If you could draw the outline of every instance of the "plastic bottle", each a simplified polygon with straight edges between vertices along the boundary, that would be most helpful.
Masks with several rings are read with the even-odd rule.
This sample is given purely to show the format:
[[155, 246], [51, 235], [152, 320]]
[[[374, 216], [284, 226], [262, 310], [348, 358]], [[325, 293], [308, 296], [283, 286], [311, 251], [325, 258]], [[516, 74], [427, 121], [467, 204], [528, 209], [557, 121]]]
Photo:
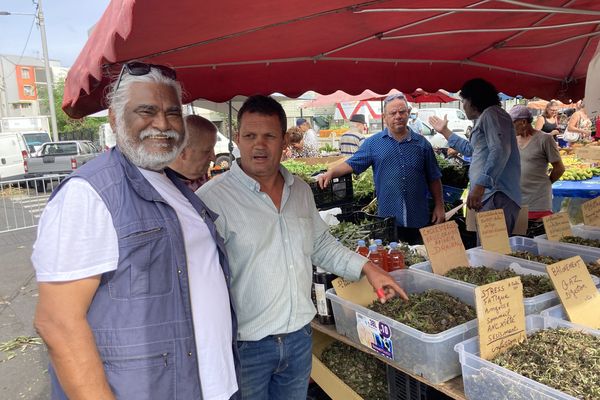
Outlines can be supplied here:
[[398, 243], [394, 242], [389, 243], [390, 249], [388, 253], [388, 271], [390, 272], [396, 270], [405, 268], [404, 255], [400, 249], [398, 249]]
[[368, 257], [370, 261], [381, 268], [385, 270], [383, 263], [383, 259], [382, 255], [378, 250], [377, 245], [374, 245], [374, 244], [369, 246], [369, 252]]
[[365, 240], [359, 240], [358, 239], [357, 244], [356, 252], [366, 257], [367, 257], [369, 252], [369, 248], [366, 245]]
[[383, 261], [383, 267], [382, 267], [384, 270], [389, 272], [389, 268], [388, 264], [389, 262], [388, 257], [388, 253], [386, 249], [383, 245], [381, 239], [375, 239], [375, 241], [374, 241], [377, 246], [378, 250], [382, 257]]

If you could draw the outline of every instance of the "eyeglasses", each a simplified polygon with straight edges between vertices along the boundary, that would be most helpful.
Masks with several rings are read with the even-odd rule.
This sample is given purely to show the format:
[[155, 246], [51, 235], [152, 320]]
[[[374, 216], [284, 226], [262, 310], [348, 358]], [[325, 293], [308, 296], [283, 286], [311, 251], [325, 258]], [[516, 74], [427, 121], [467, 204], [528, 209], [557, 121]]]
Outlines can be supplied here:
[[384, 107], [388, 105], [387, 104], [394, 100], [399, 99], [404, 100], [408, 102], [405, 95], [401, 92], [400, 93], [392, 94], [388, 96], [384, 99]]
[[131, 62], [123, 64], [123, 65], [117, 80], [113, 93], [116, 93], [121, 81], [124, 74], [126, 71], [129, 75], [138, 76], [142, 76], [150, 73], [152, 68], [158, 69], [165, 77], [175, 80], [176, 78], [176, 74], [175, 70], [169, 67], [163, 65], [142, 63], [143, 62]]

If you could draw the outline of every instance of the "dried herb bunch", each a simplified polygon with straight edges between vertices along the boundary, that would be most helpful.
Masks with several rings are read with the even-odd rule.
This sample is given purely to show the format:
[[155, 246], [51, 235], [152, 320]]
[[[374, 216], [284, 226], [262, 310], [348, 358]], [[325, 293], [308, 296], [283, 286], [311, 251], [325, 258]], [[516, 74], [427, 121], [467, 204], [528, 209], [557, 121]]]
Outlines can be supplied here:
[[409, 301], [405, 302], [398, 298], [390, 300], [383, 304], [378, 301], [373, 302], [368, 308], [374, 311], [425, 333], [436, 334], [474, 319], [476, 318], [476, 312], [474, 308], [464, 303], [460, 300], [446, 293], [436, 290], [428, 290], [424, 292], [409, 294]]
[[587, 246], [600, 248], [600, 240], [588, 239], [576, 236], [563, 236], [560, 240], [560, 242], [575, 244]]
[[350, 387], [365, 400], [387, 400], [387, 385], [386, 368], [385, 364], [376, 358], [341, 342], [335, 341], [324, 350], [321, 356], [321, 360], [330, 370]]
[[516, 274], [512, 269], [498, 270], [483, 266], [478, 267], [457, 267], [447, 272], [444, 276], [454, 279], [470, 283], [478, 286], [491, 283], [516, 276], [520, 276], [523, 287], [523, 294], [525, 298], [533, 297], [554, 290], [552, 283], [547, 275], [531, 275], [533, 274], [520, 275]]
[[[536, 255], [532, 253], [524, 251], [519, 251], [509, 254], [512, 256], [520, 258], [531, 261], [538, 262], [545, 264], [552, 264], [560, 261], [564, 259], [562, 259], [551, 257], [550, 256]], [[586, 262], [587, 269], [591, 275], [600, 276], [600, 265], [596, 262]]]
[[491, 361], [495, 363], [531, 379], [559, 390], [577, 398], [585, 400], [600, 399], [600, 337], [573, 330], [561, 328], [541, 330], [529, 336], [528, 340], [510, 349]]

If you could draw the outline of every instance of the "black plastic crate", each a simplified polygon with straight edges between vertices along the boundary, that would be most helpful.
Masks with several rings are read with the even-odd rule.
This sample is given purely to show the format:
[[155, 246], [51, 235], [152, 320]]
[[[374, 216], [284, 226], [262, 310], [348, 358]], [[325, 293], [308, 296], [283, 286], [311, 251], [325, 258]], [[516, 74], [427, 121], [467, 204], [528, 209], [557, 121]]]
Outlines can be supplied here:
[[408, 375], [388, 365], [387, 366], [387, 374], [388, 386], [389, 400], [428, 400], [428, 386]]
[[310, 184], [317, 208], [324, 209], [335, 207], [339, 205], [349, 203], [353, 201], [353, 196], [352, 175], [348, 174], [343, 176], [333, 179], [325, 189], [321, 189], [316, 181], [308, 183]]
[[380, 239], [385, 243], [397, 241], [398, 238], [397, 233], [397, 229], [394, 217], [381, 217], [373, 215], [361, 211], [357, 211], [349, 213], [340, 214], [335, 217], [341, 222], [350, 222], [356, 224], [366, 221], [368, 222], [360, 225], [371, 232], [368, 238], [373, 239]]

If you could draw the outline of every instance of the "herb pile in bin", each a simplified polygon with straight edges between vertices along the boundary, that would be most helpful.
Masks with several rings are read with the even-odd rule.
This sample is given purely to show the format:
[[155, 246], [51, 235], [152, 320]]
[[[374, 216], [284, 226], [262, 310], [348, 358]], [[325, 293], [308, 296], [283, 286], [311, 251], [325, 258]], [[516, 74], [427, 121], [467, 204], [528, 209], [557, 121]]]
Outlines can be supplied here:
[[476, 318], [476, 312], [474, 308], [457, 298], [438, 290], [428, 290], [420, 293], [408, 294], [409, 302], [404, 301], [397, 297], [387, 301], [383, 305], [377, 300], [367, 307], [373, 311], [428, 334], [436, 334], [467, 322]]
[[588, 239], [576, 236], [565, 236], [560, 239], [560, 242], [568, 243], [572, 244], [576, 244], [585, 246], [594, 247], [600, 248], [600, 240]]
[[[526, 260], [531, 261], [542, 263], [547, 265], [556, 263], [563, 260], [563, 259], [556, 258], [548, 256], [538, 255], [533, 254], [529, 252], [523, 251], [517, 251], [510, 254], [511, 256], [521, 258]], [[586, 262], [587, 269], [591, 275], [600, 276], [600, 264], [597, 262]]]
[[450, 270], [444, 276], [469, 283], [479, 286], [518, 276], [521, 278], [523, 289], [523, 296], [526, 298], [532, 297], [555, 290], [548, 275], [538, 275], [528, 274], [520, 275], [516, 273], [511, 269], [499, 270], [483, 266], [477, 267], [458, 267]]
[[323, 170], [327, 170], [327, 164], [321, 164], [309, 165], [299, 161], [293, 160], [287, 160], [281, 163], [290, 173], [299, 177], [305, 181], [305, 182], [310, 183], [315, 181], [312, 175], [319, 172]]
[[335, 341], [324, 350], [321, 356], [321, 360], [330, 370], [350, 387], [365, 400], [388, 400], [387, 387], [386, 367], [384, 363], [376, 358], [341, 342]]
[[[600, 399], [600, 337], [595, 336], [575, 330], [561, 328], [541, 330], [529, 336], [527, 341], [513, 347], [491, 360], [496, 364], [543, 384], [554, 388], [576, 398], [585, 400]], [[516, 389], [513, 397], [506, 393], [505, 398], [519, 398]], [[489, 397], [490, 393], [481, 392], [482, 396]]]

